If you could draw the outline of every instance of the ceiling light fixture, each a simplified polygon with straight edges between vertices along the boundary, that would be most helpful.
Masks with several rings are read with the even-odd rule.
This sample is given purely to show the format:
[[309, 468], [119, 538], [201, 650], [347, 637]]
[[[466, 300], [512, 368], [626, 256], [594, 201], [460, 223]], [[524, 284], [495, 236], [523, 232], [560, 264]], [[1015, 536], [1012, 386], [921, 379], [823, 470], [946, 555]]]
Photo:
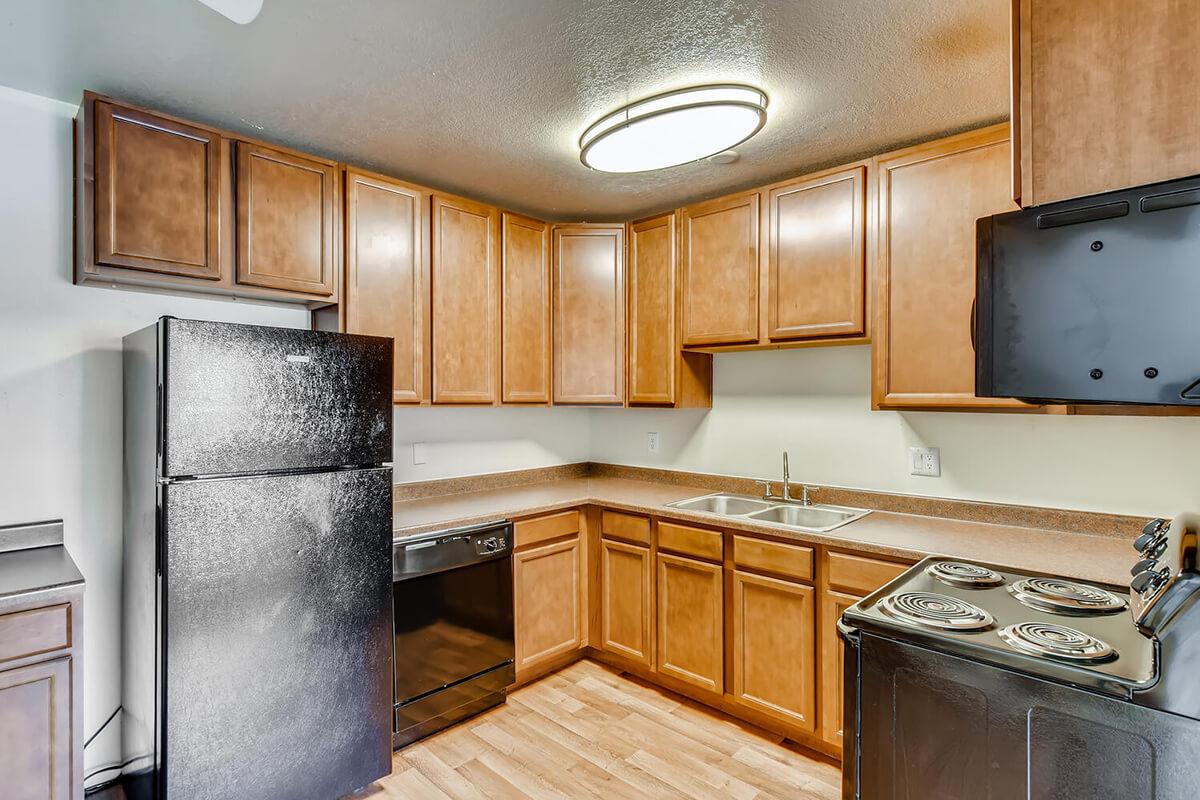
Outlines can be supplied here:
[[253, 21], [261, 11], [263, 0], [198, 0], [203, 4], [238, 24], [244, 25]]
[[674, 90], [637, 101], [608, 114], [587, 128], [579, 140], [580, 158], [585, 165], [599, 171], [625, 173], [655, 170], [700, 160], [737, 146], [757, 133], [765, 125], [768, 100], [765, 92], [748, 85], [720, 84]]

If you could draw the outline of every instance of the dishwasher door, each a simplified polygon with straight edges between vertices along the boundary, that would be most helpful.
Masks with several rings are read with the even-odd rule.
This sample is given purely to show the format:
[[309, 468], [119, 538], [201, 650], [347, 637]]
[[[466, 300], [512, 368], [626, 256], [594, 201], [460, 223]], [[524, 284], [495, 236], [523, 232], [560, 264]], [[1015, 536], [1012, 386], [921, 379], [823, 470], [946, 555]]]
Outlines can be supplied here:
[[503, 691], [515, 680], [514, 649], [513, 579], [511, 554], [512, 526], [508, 522], [491, 524], [421, 536], [396, 542], [393, 548], [393, 589], [395, 644], [395, 746], [402, 746], [503, 700]]

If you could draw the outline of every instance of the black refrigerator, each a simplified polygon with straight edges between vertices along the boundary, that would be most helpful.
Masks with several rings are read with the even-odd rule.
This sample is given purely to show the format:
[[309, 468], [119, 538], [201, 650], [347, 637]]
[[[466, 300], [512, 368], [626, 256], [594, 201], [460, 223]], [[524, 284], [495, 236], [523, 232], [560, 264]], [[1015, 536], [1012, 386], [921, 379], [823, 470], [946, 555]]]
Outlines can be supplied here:
[[383, 338], [167, 318], [124, 338], [123, 736], [125, 793], [135, 800], [333, 800], [390, 772], [392, 720], [391, 546], [392, 340]]

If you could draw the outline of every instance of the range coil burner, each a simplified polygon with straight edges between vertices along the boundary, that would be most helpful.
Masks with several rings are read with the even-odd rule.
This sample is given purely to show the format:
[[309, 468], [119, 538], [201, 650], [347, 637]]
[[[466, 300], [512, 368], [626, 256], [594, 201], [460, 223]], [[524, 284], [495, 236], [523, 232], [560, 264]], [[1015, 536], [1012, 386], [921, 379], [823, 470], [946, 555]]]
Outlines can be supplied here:
[[929, 565], [926, 569], [927, 574], [950, 585], [966, 588], [988, 588], [1002, 585], [1005, 579], [1001, 574], [993, 570], [966, 562], [948, 561], [939, 561]]
[[1051, 613], [1074, 615], [1110, 614], [1124, 610], [1127, 604], [1124, 599], [1101, 588], [1062, 579], [1034, 577], [1017, 581], [1008, 587], [1008, 591], [1020, 602], [1031, 608]]
[[1096, 662], [1106, 660], [1114, 656], [1114, 649], [1100, 639], [1076, 629], [1051, 623], [1033, 622], [1025, 622], [1003, 627], [998, 633], [1003, 640], [1016, 649], [1035, 655], [1076, 662]]
[[887, 597], [881, 604], [881, 611], [900, 621], [939, 630], [954, 631], [977, 631], [989, 628], [995, 623], [992, 614], [966, 601], [942, 594], [929, 592], [903, 592]]

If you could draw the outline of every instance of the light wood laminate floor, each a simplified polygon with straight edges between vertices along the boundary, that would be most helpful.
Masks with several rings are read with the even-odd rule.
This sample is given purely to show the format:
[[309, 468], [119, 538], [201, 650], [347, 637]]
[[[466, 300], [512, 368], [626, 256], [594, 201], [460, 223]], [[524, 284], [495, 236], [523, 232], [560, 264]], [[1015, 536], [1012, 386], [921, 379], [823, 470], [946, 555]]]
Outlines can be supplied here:
[[352, 800], [445, 800], [602, 798], [608, 800], [653, 798], [839, 800], [840, 776], [837, 766], [781, 744], [780, 739], [716, 713], [680, 697], [630, 679], [591, 661], [582, 661], [511, 694], [506, 704], [393, 754], [393, 775], [354, 795]]

